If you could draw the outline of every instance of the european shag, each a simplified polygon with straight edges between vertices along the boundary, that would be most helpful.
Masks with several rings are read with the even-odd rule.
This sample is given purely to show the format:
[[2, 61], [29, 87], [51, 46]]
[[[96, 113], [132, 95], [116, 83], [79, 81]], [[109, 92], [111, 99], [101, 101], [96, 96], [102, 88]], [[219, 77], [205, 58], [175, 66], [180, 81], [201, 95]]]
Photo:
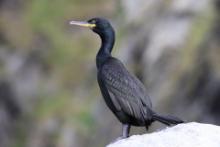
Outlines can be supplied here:
[[90, 29], [101, 37], [101, 46], [96, 56], [97, 76], [99, 86], [103, 97], [107, 105], [122, 124], [122, 136], [119, 138], [126, 138], [129, 136], [130, 126], [143, 126], [147, 129], [149, 125], [150, 126], [152, 122], [157, 121], [167, 125], [183, 123], [183, 121], [176, 117], [167, 115], [167, 116], [160, 115], [152, 110], [152, 104], [144, 86], [137, 77], [130, 73], [125, 67], [119, 59], [112, 57], [111, 52], [113, 48], [115, 40], [115, 33], [113, 28], [110, 23], [106, 19], [100, 18], [93, 18], [85, 22], [71, 21], [70, 24], [91, 28]]

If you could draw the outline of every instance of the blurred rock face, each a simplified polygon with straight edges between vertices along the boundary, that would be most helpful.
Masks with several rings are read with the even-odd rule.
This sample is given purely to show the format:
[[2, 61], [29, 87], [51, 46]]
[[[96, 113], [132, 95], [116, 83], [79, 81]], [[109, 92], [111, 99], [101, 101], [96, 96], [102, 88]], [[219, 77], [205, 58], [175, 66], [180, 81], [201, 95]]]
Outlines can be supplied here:
[[[137, 22], [142, 27], [136, 27], [136, 30], [126, 35], [129, 36], [127, 40], [131, 40], [135, 31], [135, 41], [130, 43], [126, 41], [123, 45], [123, 50], [118, 52], [124, 53], [129, 48], [128, 57], [124, 59], [139, 76], [139, 77], [145, 81], [145, 84], [148, 88], [155, 106], [162, 111], [170, 111], [181, 116], [187, 120], [194, 120], [213, 123], [220, 123], [219, 117], [215, 115], [220, 113], [215, 105], [214, 107], [212, 100], [216, 104], [218, 103], [219, 93], [219, 66], [217, 63], [219, 58], [218, 39], [217, 35], [219, 18], [213, 18], [214, 11], [210, 8], [218, 9], [217, 0], [216, 3], [206, 0], [199, 2], [191, 0], [181, 0], [166, 2], [160, 0], [147, 3], [151, 6], [144, 5], [140, 6], [142, 11], [135, 11], [139, 14], [132, 18], [128, 16], [128, 21], [132, 25], [137, 26], [133, 22]], [[126, 9], [124, 10], [137, 9], [134, 4], [132, 9], [129, 4], [125, 4]], [[153, 13], [148, 7], [154, 9]], [[132, 68], [137, 66], [138, 64], [138, 68]]]
[[[219, 0], [212, 1], [208, 0], [172, 0], [168, 1], [160, 0], [126, 0], [106, 2], [97, 0], [85, 1], [62, 1], [36, 0], [28, 2], [24, 0], [2, 0], [0, 4], [0, 100], [0, 140], [4, 140], [4, 147], [19, 143], [23, 146], [76, 146], [102, 146], [115, 139], [119, 134], [120, 125], [105, 105], [101, 97], [96, 80], [96, 72], [94, 58], [99, 46], [97, 38], [88, 30], [83, 31], [79, 28], [67, 29], [70, 28], [63, 23], [68, 19], [76, 17], [81, 20], [96, 16], [109, 17], [114, 16], [112, 20], [115, 25], [117, 37], [114, 55], [123, 61], [131, 72], [135, 73], [147, 87], [156, 110], [165, 113], [174, 114], [188, 121], [198, 121], [219, 124], [220, 84], [220, 72], [219, 27], [220, 11]], [[11, 136], [11, 131], [16, 133]]]

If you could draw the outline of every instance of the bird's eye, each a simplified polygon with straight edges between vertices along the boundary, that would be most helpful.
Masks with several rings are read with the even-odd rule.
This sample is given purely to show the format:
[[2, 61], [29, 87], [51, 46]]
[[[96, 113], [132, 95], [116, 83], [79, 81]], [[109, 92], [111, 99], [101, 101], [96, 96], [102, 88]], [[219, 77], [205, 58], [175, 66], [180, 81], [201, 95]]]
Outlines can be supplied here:
[[91, 23], [94, 24], [96, 23], [96, 20], [92, 20]]

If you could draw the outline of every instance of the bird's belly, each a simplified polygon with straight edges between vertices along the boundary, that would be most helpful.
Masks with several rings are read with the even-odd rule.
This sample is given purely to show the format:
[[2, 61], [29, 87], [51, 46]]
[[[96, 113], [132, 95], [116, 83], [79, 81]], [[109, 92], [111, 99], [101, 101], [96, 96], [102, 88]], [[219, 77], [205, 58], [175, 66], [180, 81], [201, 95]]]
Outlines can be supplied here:
[[117, 111], [119, 112], [115, 112], [117, 113], [115, 114], [119, 121], [124, 124], [129, 124], [135, 126], [145, 126], [146, 124], [145, 120], [138, 119], [132, 116], [128, 115], [122, 111]]

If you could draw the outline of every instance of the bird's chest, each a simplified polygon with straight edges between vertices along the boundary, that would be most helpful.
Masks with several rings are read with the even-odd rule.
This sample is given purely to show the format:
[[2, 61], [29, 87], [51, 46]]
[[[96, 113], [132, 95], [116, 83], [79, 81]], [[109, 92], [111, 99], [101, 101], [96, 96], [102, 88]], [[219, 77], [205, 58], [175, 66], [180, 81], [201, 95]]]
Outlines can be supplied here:
[[114, 113], [116, 113], [118, 110], [115, 105], [111, 98], [110, 94], [104, 82], [102, 73], [100, 72], [102, 71], [98, 72], [97, 77], [98, 82], [101, 93], [107, 105], [113, 112]]
[[108, 103], [112, 103], [110, 101], [110, 95], [109, 95], [107, 87], [105, 85], [101, 71], [99, 71], [97, 75], [98, 84], [102, 95], [105, 100], [108, 106]]

